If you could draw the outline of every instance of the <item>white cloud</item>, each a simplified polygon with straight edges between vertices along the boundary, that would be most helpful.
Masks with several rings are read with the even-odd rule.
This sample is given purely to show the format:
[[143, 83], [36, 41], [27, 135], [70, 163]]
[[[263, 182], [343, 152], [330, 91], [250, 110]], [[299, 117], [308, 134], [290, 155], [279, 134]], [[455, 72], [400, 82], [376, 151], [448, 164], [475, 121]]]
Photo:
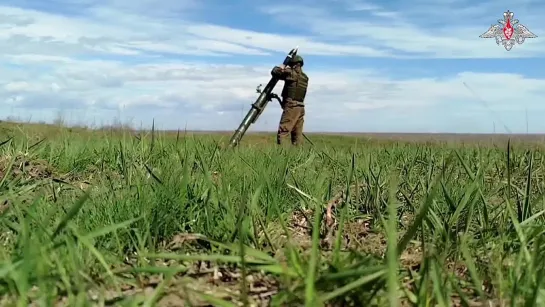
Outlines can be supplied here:
[[[307, 61], [306, 69], [310, 77], [310, 90], [307, 100], [307, 128], [311, 130], [402, 130], [435, 131], [449, 129], [474, 120], [473, 126], [459, 126], [456, 130], [479, 131], [500, 116], [508, 123], [511, 115], [525, 108], [533, 110], [532, 116], [544, 111], [541, 100], [545, 93], [545, 78], [530, 78], [513, 73], [470, 72], [464, 69], [451, 70], [436, 78], [413, 76], [409, 67], [402, 77], [391, 73], [398, 64], [390, 64], [382, 69], [368, 60], [363, 64], [351, 64], [367, 57], [378, 59], [411, 57], [450, 58], [517, 58], [541, 54], [543, 43], [536, 39], [509, 53], [492, 42], [477, 38], [498, 16], [483, 14], [468, 6], [457, 8], [453, 0], [451, 12], [467, 17], [482, 16], [480, 21], [469, 19], [436, 27], [424, 26], [422, 6], [429, 5], [435, 9], [440, 5], [417, 1], [412, 8], [394, 10], [377, 4], [344, 0], [330, 0], [333, 9], [326, 10], [318, 4], [300, 10], [296, 23], [285, 15], [297, 11], [297, 7], [278, 4], [265, 10], [268, 15], [286, 24], [286, 29], [299, 28], [291, 35], [230, 27], [196, 21], [206, 2], [197, 1], [167, 2], [158, 6], [147, 0], [130, 5], [124, 0], [92, 2], [82, 0], [73, 8], [74, 2], [55, 0], [65, 6], [69, 13], [52, 13], [11, 6], [0, 6], [0, 99], [3, 113], [30, 114], [36, 119], [51, 119], [60, 111], [78, 122], [104, 122], [115, 116], [132, 117], [137, 122], [151, 123], [151, 117], [158, 117], [165, 128], [188, 127], [194, 129], [234, 129], [256, 97], [255, 86], [268, 81], [271, 66], [282, 59], [282, 54], [296, 45], [311, 59], [328, 59], [345, 63], [319, 66]], [[275, 130], [280, 110], [274, 100], [254, 129]], [[444, 2], [438, 12], [443, 21], [456, 19], [446, 12]], [[511, 117], [512, 130], [520, 129], [520, 119]], [[464, 81], [487, 101], [482, 101], [464, 86]], [[545, 122], [534, 128], [545, 132]], [[487, 106], [499, 112], [492, 116]], [[434, 72], [433, 64], [424, 70]], [[535, 24], [536, 33], [543, 24]], [[69, 12], [81, 8], [77, 15]]]
[[[199, 123], [208, 128], [232, 130], [241, 119], [241, 111], [246, 111], [257, 96], [254, 89], [257, 85], [268, 81], [269, 68], [237, 65], [224, 65], [200, 63], [186, 64], [173, 63], [130, 65], [117, 62], [76, 62], [72, 59], [58, 60], [53, 68], [42, 75], [28, 75], [25, 81], [9, 81], [9, 75], [0, 75], [0, 82], [5, 84], [2, 98], [12, 101], [11, 106], [37, 110], [51, 108], [77, 111], [91, 107], [95, 109], [143, 111], [137, 116], [140, 121], [151, 121], [147, 110], [161, 111], [170, 116], [166, 121], [170, 127], [184, 125], [195, 113], [207, 117], [210, 123]], [[309, 68], [310, 88], [307, 100], [308, 108], [308, 125], [315, 130], [320, 128], [320, 122], [327, 118], [338, 125], [339, 129], [355, 130], [360, 125], [358, 117], [383, 112], [391, 112], [402, 117], [415, 112], [425, 113], [429, 107], [442, 106], [445, 110], [468, 109], [486, 111], [486, 107], [509, 111], [524, 106], [536, 111], [543, 111], [540, 100], [545, 93], [545, 79], [530, 79], [511, 74], [463, 73], [448, 79], [437, 79], [429, 78], [398, 80], [383, 76], [379, 72], [350, 69], [340, 69], [334, 73]], [[255, 128], [274, 129], [280, 110], [274, 101]], [[464, 82], [488, 101], [485, 107], [465, 86]], [[32, 64], [38, 59], [22, 55], [18, 59], [30, 58]], [[522, 92], [526, 101], [519, 101]], [[275, 90], [280, 91], [281, 83]], [[175, 121], [181, 117], [185, 121]], [[449, 112], [442, 115], [448, 118]]]
[[[317, 6], [307, 9], [308, 4], [295, 5], [273, 5], [263, 8], [264, 12], [286, 24], [308, 30], [317, 35], [340, 41], [350, 41], [354, 44], [367, 45], [377, 49], [392, 49], [398, 51], [394, 54], [400, 57], [457, 58], [509, 58], [542, 56], [545, 45], [544, 40], [528, 39], [523, 48], [518, 47], [516, 52], [507, 52], [490, 40], [479, 38], [480, 34], [484, 33], [490, 25], [501, 19], [504, 8], [491, 2], [472, 5], [466, 3], [462, 6], [455, 5], [463, 1], [454, 0], [449, 3], [442, 2], [428, 3], [416, 2], [395, 12], [386, 10], [377, 5], [358, 2], [344, 2], [346, 11], [370, 11], [370, 15], [348, 15], [344, 12], [336, 13], [324, 6]], [[534, 33], [541, 33], [545, 26], [540, 17], [545, 11], [544, 7], [540, 5], [517, 13], [514, 17], [521, 18], [521, 23], [527, 25]], [[289, 12], [299, 11], [298, 19], [291, 18]], [[528, 21], [539, 21], [539, 23], [528, 25]]]
[[297, 45], [304, 49], [308, 54], [332, 55], [384, 56], [388, 54], [362, 45], [358, 46], [324, 43], [301, 36], [271, 34], [245, 30], [239, 30], [221, 26], [183, 21], [172, 22], [168, 20], [156, 19], [127, 14], [107, 8], [94, 9], [90, 11], [92, 18], [74, 18], [12, 7], [0, 6], [0, 23], [3, 27], [0, 37], [6, 43], [0, 45], [3, 54], [26, 49], [37, 49], [38, 45], [46, 49], [42, 51], [54, 56], [59, 50], [62, 54], [85, 53], [110, 53], [124, 55], [133, 55], [139, 52], [148, 52], [178, 54], [211, 55], [234, 54], [265, 55], [267, 50], [284, 53]]
[[[237, 54], [264, 55], [271, 51], [283, 53], [297, 45], [308, 55], [322, 55], [380, 57], [508, 58], [540, 55], [545, 45], [541, 40], [528, 40], [525, 47], [509, 54], [491, 42], [477, 37], [501, 16], [502, 10], [492, 9], [500, 6], [490, 2], [470, 6], [466, 4], [462, 7], [452, 4], [417, 1], [412, 5], [393, 11], [372, 3], [353, 1], [326, 1], [323, 5], [303, 2], [299, 6], [291, 3], [266, 6], [261, 11], [282, 22], [305, 31], [311, 31], [314, 35], [284, 35], [285, 29], [280, 26], [275, 34], [191, 21], [191, 10], [203, 6], [205, 2], [189, 1], [166, 1], [159, 5], [152, 5], [151, 1], [140, 0], [133, 3], [123, 0], [101, 2], [109, 5], [95, 6], [88, 9], [81, 8], [85, 13], [81, 16], [67, 16], [8, 6], [0, 6], [0, 26], [1, 52], [5, 54], [40, 48], [42, 53], [51, 55], [81, 53], [95, 53], [129, 55], [148, 52], [189, 55], [214, 55]], [[539, 34], [545, 27], [540, 17], [545, 11], [541, 6], [522, 9], [523, 22], [540, 21], [528, 27]], [[178, 19], [169, 15], [181, 11], [185, 13]], [[69, 5], [70, 1], [62, 1], [62, 5]], [[337, 13], [331, 7], [340, 7]]]

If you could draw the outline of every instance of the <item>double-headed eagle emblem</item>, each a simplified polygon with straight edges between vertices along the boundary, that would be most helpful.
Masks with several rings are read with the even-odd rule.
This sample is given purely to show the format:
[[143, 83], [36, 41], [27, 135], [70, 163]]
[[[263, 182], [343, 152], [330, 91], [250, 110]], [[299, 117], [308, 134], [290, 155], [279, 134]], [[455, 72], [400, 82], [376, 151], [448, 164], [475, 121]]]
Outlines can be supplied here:
[[493, 25], [489, 28], [486, 32], [479, 36], [481, 38], [495, 38], [497, 45], [503, 45], [506, 50], [510, 51], [515, 44], [516, 43], [520, 44], [524, 43], [526, 38], [536, 38], [537, 36], [531, 32], [528, 28], [521, 24], [520, 24], [518, 19], [514, 19], [514, 13], [509, 11], [503, 12], [503, 20], [498, 20], [499, 24]]

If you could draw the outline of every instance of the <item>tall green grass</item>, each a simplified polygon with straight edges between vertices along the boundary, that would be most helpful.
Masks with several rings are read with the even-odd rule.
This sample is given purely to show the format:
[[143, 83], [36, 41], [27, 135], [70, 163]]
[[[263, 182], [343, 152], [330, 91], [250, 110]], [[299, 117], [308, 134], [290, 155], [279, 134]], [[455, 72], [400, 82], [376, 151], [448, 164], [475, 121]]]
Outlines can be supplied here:
[[[219, 306], [251, 305], [257, 298], [256, 279], [272, 292], [272, 306], [406, 306], [472, 306], [477, 303], [511, 306], [536, 306], [543, 303], [544, 243], [544, 155], [540, 150], [508, 145], [495, 147], [460, 146], [456, 148], [433, 144], [376, 143], [347, 138], [337, 143], [335, 137], [312, 139], [316, 145], [288, 150], [271, 146], [245, 146], [231, 150], [222, 149], [216, 137], [167, 135], [153, 131], [139, 136], [104, 132], [78, 133], [63, 131], [43, 137], [28, 131], [3, 136], [1, 147], [0, 216], [0, 292], [5, 305], [26, 306], [32, 302], [50, 306], [61, 300], [72, 307], [93, 304], [131, 306], [160, 304], [173, 295], [186, 306], [199, 301]], [[335, 207], [336, 226], [324, 225], [325, 204], [340, 191], [345, 191], [343, 201]], [[326, 234], [333, 227], [333, 244], [324, 244]], [[232, 274], [231, 281], [209, 277]], [[294, 218], [306, 221], [306, 228], [294, 224]]]

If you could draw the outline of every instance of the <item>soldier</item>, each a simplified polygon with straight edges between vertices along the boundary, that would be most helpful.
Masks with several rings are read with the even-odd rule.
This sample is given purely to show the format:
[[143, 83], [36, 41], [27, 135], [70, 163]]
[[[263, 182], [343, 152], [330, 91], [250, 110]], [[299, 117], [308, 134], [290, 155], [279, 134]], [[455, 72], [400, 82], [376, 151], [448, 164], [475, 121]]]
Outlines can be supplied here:
[[277, 143], [280, 145], [286, 142], [287, 137], [291, 134], [291, 141], [293, 145], [298, 145], [302, 143], [304, 118], [305, 113], [304, 102], [308, 85], [308, 76], [301, 70], [304, 63], [302, 56], [296, 55], [287, 66], [282, 65], [274, 67], [270, 74], [284, 81], [284, 86], [281, 94], [282, 98], [281, 106], [283, 110], [279, 125], [277, 136]]

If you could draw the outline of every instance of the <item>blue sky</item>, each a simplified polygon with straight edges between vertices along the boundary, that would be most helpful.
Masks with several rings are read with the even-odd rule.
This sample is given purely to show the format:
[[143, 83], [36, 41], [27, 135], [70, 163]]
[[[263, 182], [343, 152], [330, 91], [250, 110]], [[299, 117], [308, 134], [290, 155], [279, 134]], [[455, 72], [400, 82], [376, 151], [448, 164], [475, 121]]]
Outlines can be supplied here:
[[[362, 132], [441, 132], [480, 133], [505, 132], [504, 125], [513, 133], [545, 133], [545, 71], [545, 20], [545, 3], [531, 0], [509, 1], [484, 1], [476, 4], [463, 0], [364, 1], [354, 0], [277, 1], [251, 0], [169, 0], [158, 2], [150, 0], [4, 0], [0, 6], [0, 94], [2, 114], [24, 120], [52, 121], [59, 117], [72, 124], [103, 125], [120, 120], [138, 126], [150, 126], [153, 119], [164, 129], [234, 130], [256, 97], [255, 86], [268, 81], [271, 67], [280, 63], [291, 48], [299, 45], [310, 80], [305, 131]], [[513, 11], [516, 18], [538, 36], [507, 52], [492, 39], [478, 38], [507, 11]], [[275, 131], [282, 110], [274, 102], [267, 109], [260, 120], [251, 130]], [[282, 83], [274, 91], [280, 92]]]

